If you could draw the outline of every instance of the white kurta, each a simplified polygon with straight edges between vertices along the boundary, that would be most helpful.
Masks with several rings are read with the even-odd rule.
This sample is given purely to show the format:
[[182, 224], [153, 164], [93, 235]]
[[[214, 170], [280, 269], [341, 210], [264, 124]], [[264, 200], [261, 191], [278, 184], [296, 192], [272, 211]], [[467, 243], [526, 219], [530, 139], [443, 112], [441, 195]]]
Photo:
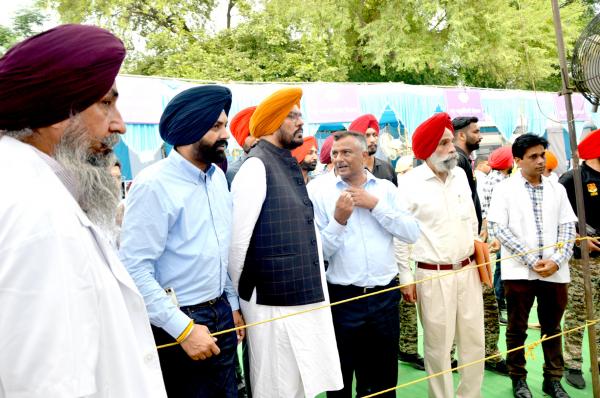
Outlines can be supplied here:
[[158, 357], [142, 297], [111, 247], [106, 242], [47, 164], [35, 153], [34, 148], [8, 137], [2, 137], [0, 143], [0, 271], [0, 397], [71, 397], [166, 397]]
[[[250, 372], [253, 396], [257, 398], [268, 397], [292, 398], [297, 397], [313, 397], [324, 391], [332, 391], [341, 389], [343, 384], [331, 313], [331, 309], [327, 308], [249, 328], [247, 332], [250, 357]], [[232, 184], [234, 226], [229, 259], [229, 272], [236, 290], [238, 286], [250, 240], [267, 193], [265, 166], [260, 159], [250, 158], [242, 165]], [[296, 306], [270, 306], [256, 304], [256, 289], [249, 302], [240, 298], [240, 304], [246, 323], [256, 322], [307, 309], [316, 307], [329, 303], [322, 253], [322, 247], [319, 234], [316, 230], [318, 244], [320, 268], [325, 301], [318, 303]]]

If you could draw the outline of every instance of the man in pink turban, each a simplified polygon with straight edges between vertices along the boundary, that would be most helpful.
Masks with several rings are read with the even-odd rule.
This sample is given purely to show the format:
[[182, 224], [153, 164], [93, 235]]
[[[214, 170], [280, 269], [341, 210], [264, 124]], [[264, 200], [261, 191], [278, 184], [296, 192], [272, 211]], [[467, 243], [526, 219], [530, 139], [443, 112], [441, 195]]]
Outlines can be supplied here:
[[[457, 154], [453, 142], [453, 126], [447, 113], [438, 113], [418, 126], [413, 135], [412, 142], [414, 155], [425, 162], [402, 176], [401, 201], [418, 220], [422, 234], [413, 247], [409, 256], [416, 264], [416, 279], [421, 280], [436, 276], [444, 276], [439, 279], [427, 281], [416, 286], [416, 298], [424, 331], [425, 367], [429, 375], [449, 369], [451, 365], [450, 353], [454, 340], [457, 344], [459, 364], [470, 363], [484, 357], [485, 350], [484, 341], [482, 285], [476, 268], [458, 273], [452, 272], [474, 263], [474, 240], [478, 238], [478, 222], [468, 182], [464, 171], [457, 167]], [[484, 366], [482, 362], [464, 368], [456, 395], [464, 397], [480, 397]], [[455, 393], [451, 372], [429, 380], [429, 396], [440, 397], [453, 397]], [[409, 283], [414, 280], [407, 256], [397, 256], [401, 283]], [[396, 242], [397, 252], [403, 252], [403, 244]]]

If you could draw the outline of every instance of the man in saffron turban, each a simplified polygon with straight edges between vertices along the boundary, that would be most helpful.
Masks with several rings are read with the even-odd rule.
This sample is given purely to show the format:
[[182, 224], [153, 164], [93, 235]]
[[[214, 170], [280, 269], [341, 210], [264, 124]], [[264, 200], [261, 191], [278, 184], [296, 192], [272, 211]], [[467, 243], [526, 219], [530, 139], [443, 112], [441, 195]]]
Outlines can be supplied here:
[[228, 185], [230, 187], [233, 180], [239, 169], [248, 156], [250, 149], [257, 143], [257, 139], [250, 135], [249, 125], [250, 119], [256, 107], [252, 106], [239, 111], [231, 120], [230, 127], [231, 132], [238, 144], [242, 147], [243, 153], [241, 156], [228, 166], [226, 174]]
[[305, 137], [302, 145], [291, 152], [292, 156], [297, 160], [300, 166], [305, 183], [306, 185], [310, 180], [309, 172], [315, 171], [317, 164], [318, 154], [318, 145], [316, 140], [314, 136], [308, 136], [310, 137]]
[[[289, 152], [303, 144], [303, 122], [300, 106], [302, 90], [298, 88], [285, 88], [275, 92], [258, 105], [250, 120], [250, 134], [260, 139], [234, 178], [231, 189], [233, 200], [233, 222], [236, 227], [233, 232], [229, 257], [229, 272], [240, 297], [240, 305], [246, 321], [250, 323], [321, 306], [329, 303], [320, 240], [314, 220], [313, 206], [308, 196], [299, 163]], [[326, 308], [254, 327], [248, 329], [251, 389], [253, 396], [264, 397], [274, 395], [285, 397], [314, 396], [324, 391], [341, 389], [343, 385], [330, 308]]]

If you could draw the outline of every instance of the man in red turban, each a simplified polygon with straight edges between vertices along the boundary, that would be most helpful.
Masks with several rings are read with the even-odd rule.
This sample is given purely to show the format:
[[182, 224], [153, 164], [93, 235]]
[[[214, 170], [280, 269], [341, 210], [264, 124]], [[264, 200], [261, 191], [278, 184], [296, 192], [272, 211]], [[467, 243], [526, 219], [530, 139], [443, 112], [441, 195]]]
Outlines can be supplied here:
[[302, 172], [305, 184], [307, 184], [310, 180], [309, 172], [316, 170], [318, 155], [317, 157], [318, 149], [318, 145], [316, 140], [314, 136], [304, 137], [304, 143], [299, 147], [295, 149], [291, 152], [292, 156], [295, 157], [299, 164]]
[[[297, 311], [326, 305], [329, 301], [322, 252], [312, 204], [309, 198], [299, 164], [290, 151], [303, 144], [303, 121], [300, 106], [302, 90], [298, 88], [284, 88], [273, 93], [259, 104], [250, 119], [250, 133], [261, 140], [251, 151], [236, 176], [231, 187], [233, 206], [233, 226], [228, 267], [230, 277], [239, 294], [242, 312], [246, 321], [250, 323]], [[301, 317], [291, 317], [247, 330], [250, 365], [251, 392], [256, 396], [271, 396], [275, 390], [281, 397], [315, 396], [324, 391], [339, 390], [343, 384], [333, 325], [331, 309], [308, 312]]]
[[352, 131], [360, 133], [365, 136], [367, 144], [369, 156], [365, 163], [365, 167], [377, 178], [387, 179], [397, 186], [397, 176], [390, 163], [379, 158], [375, 157], [378, 147], [378, 139], [380, 130], [379, 123], [375, 116], [371, 114], [366, 114], [359, 117], [352, 122], [348, 128], [348, 131]]
[[231, 119], [230, 128], [231, 132], [235, 139], [242, 148], [244, 152], [241, 156], [228, 166], [226, 176], [229, 188], [231, 188], [231, 184], [235, 176], [246, 159], [250, 150], [259, 140], [250, 134], [249, 122], [257, 106], [251, 106], [240, 111]]
[[[458, 347], [459, 365], [477, 361], [484, 357], [485, 345], [483, 322], [483, 300], [482, 285], [476, 268], [458, 273], [452, 271], [474, 263], [474, 240], [478, 238], [478, 222], [466, 173], [457, 166], [457, 154], [453, 142], [453, 127], [448, 114], [438, 113], [421, 124], [414, 132], [412, 142], [415, 156], [425, 162], [402, 176], [401, 201], [418, 220], [422, 234], [413, 246], [410, 257], [416, 264], [416, 279], [421, 280], [436, 276], [445, 277], [416, 285], [417, 303], [424, 331], [425, 367], [429, 375], [451, 368], [450, 352], [455, 339]], [[480, 363], [463, 368], [458, 391], [454, 392], [452, 374], [445, 374], [429, 380], [429, 395], [437, 397], [466, 396], [479, 396], [483, 380], [484, 364]], [[397, 258], [399, 269], [408, 269], [409, 258]], [[403, 277], [409, 282], [413, 274], [402, 272]], [[403, 244], [397, 241], [397, 249], [401, 253]]]
[[[585, 160], [580, 168], [585, 212], [588, 236], [598, 236], [600, 232], [600, 181], [600, 130], [595, 130], [587, 135], [578, 146], [579, 157]], [[581, 257], [582, 243], [576, 243], [574, 253], [569, 262], [569, 267], [571, 275], [571, 282], [568, 287], [568, 294], [569, 298], [564, 316], [564, 329], [568, 330], [573, 328], [585, 321], [585, 311], [583, 277], [583, 266]], [[582, 355], [583, 331], [578, 331], [564, 336], [564, 354], [565, 376], [567, 383], [576, 388], [581, 389], [585, 388], [585, 382], [582, 371], [583, 360]], [[597, 297], [600, 284], [600, 239], [587, 240], [589, 256], [589, 269], [592, 282], [592, 293]], [[569, 170], [560, 177], [559, 181], [565, 188], [573, 211], [577, 210], [575, 194], [574, 170]], [[593, 304], [596, 319], [600, 314], [600, 300], [595, 299]], [[600, 332], [597, 328], [597, 346], [600, 354]], [[581, 236], [583, 231], [577, 231]]]
[[125, 56], [125, 48], [122, 42], [110, 32], [94, 26], [62, 25], [27, 39], [11, 48], [0, 60], [0, 182], [3, 188], [0, 197], [0, 250], [2, 254], [0, 335], [3, 359], [0, 363], [1, 390], [8, 396], [71, 397], [89, 396], [100, 397], [129, 396], [166, 397], [159, 361], [143, 298], [109, 242], [114, 236], [116, 210], [121, 194], [109, 170], [116, 160], [112, 151], [126, 127], [116, 105], [118, 97], [115, 79]]

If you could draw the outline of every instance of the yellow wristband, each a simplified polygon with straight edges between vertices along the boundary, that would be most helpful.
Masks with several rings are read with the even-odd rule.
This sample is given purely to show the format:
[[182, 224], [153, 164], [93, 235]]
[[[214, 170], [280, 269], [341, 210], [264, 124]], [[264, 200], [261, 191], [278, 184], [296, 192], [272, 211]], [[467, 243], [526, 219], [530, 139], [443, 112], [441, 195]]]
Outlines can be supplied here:
[[192, 320], [191, 319], [189, 323], [186, 327], [182, 333], [176, 338], [177, 343], [181, 343], [182, 342], [188, 337], [192, 330], [194, 325], [194, 321]]

